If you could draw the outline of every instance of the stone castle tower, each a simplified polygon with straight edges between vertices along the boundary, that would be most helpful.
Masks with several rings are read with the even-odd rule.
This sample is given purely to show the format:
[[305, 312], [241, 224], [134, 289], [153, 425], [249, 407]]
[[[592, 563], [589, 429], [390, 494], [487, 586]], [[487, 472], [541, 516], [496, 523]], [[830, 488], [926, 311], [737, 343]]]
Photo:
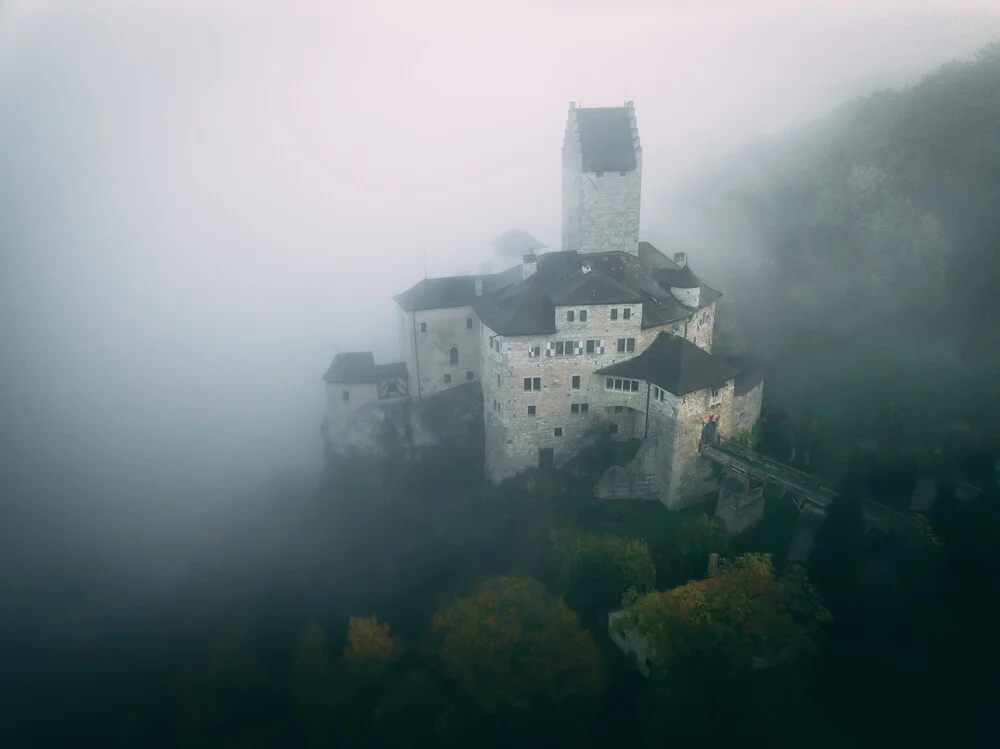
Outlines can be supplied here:
[[622, 251], [638, 255], [642, 164], [642, 152], [633, 104], [630, 100], [623, 107], [579, 108], [571, 101], [562, 150], [562, 249], [566, 251], [589, 252]]

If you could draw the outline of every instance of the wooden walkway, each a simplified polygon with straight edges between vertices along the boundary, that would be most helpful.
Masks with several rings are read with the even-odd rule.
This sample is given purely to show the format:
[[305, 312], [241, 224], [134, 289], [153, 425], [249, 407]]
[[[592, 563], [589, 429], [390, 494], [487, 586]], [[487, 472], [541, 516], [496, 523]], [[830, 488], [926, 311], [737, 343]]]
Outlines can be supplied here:
[[827, 487], [816, 477], [743, 447], [723, 440], [713, 444], [702, 444], [700, 451], [703, 456], [721, 465], [734, 474], [749, 477], [765, 484], [773, 484], [800, 501], [825, 511], [838, 495]]

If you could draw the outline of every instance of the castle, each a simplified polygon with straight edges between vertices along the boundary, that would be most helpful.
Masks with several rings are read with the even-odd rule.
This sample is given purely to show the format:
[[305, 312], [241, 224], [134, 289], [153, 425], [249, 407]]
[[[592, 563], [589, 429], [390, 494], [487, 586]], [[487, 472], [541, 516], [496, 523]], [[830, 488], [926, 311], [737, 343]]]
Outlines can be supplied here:
[[385, 409], [391, 401], [429, 399], [473, 381], [482, 391], [487, 477], [495, 483], [532, 467], [562, 466], [593, 438], [596, 426], [603, 425], [616, 440], [640, 439], [639, 453], [623, 471], [671, 509], [696, 500], [712, 488], [712, 473], [697, 453], [706, 422], [723, 437], [752, 426], [760, 415], [762, 377], [712, 352], [716, 304], [721, 294], [700, 282], [681, 253], [669, 257], [639, 238], [642, 170], [642, 150], [632, 101], [622, 107], [580, 108], [570, 104], [562, 151], [562, 250], [524, 255], [520, 264], [496, 274], [423, 279], [397, 297], [400, 363], [377, 365], [371, 352], [338, 354], [326, 374], [328, 408], [323, 430], [349, 432], [362, 410]]

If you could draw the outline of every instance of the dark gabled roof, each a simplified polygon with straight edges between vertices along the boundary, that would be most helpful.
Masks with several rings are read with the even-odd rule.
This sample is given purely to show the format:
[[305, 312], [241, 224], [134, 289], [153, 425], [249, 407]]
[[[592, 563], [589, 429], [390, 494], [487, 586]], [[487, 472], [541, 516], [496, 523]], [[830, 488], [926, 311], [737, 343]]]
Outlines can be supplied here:
[[763, 382], [763, 372], [758, 362], [747, 357], [741, 356], [727, 356], [726, 359], [739, 373], [735, 379], [734, 388], [734, 394], [738, 396], [745, 394]]
[[678, 396], [682, 396], [709, 387], [719, 387], [740, 373], [722, 358], [713, 356], [680, 336], [672, 336], [666, 333], [660, 333], [651, 345], [636, 357], [599, 370], [596, 374], [611, 375], [646, 380]]
[[662, 286], [684, 289], [698, 288], [702, 285], [700, 281], [689, 267], [685, 266], [676, 270], [664, 269], [653, 271], [652, 275]]
[[650, 243], [645, 241], [640, 241], [638, 247], [638, 256], [642, 264], [646, 267], [652, 269], [679, 270], [680, 266]]
[[398, 377], [408, 380], [408, 373], [405, 363], [401, 362], [377, 365], [372, 352], [346, 352], [336, 354], [323, 379], [327, 382], [342, 384], [373, 384], [384, 380]]
[[[555, 306], [613, 304], [643, 304], [643, 330], [690, 317], [694, 309], [682, 305], [671, 293], [668, 282], [684, 271], [667, 259], [672, 268], [662, 264], [652, 268], [630, 253], [619, 251], [580, 254], [572, 250], [538, 254], [535, 273], [524, 280], [520, 264], [498, 274], [479, 276], [483, 281], [483, 296], [475, 296], [475, 275], [423, 280], [394, 299], [406, 311], [473, 305], [483, 323], [500, 335], [547, 335], [555, 332]], [[719, 293], [701, 285], [701, 307], [720, 297]], [[648, 250], [663, 257], [656, 249], [644, 242]]]
[[583, 163], [582, 167], [584, 172], [633, 170], [637, 167], [632, 136], [632, 126], [628, 111], [625, 107], [579, 109], [575, 111]]
[[474, 306], [480, 298], [475, 294], [475, 282], [478, 277], [483, 281], [483, 295], [508, 286], [521, 278], [521, 270], [519, 266], [515, 266], [503, 272], [478, 276], [455, 276], [423, 279], [406, 291], [394, 297], [394, 301], [405, 311], [418, 311], [451, 307]]
[[582, 273], [578, 276], [572, 277], [559, 286], [553, 289], [549, 296], [553, 305], [626, 303], [641, 303], [643, 299], [639, 291], [629, 287], [604, 274], [590, 272]]

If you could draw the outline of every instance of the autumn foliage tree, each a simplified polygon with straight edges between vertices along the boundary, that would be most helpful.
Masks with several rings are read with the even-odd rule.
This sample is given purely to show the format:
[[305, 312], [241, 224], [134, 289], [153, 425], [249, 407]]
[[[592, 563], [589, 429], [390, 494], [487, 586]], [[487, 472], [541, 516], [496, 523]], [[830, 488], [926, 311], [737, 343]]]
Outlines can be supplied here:
[[569, 741], [584, 725], [579, 716], [589, 716], [603, 692], [604, 663], [594, 641], [580, 626], [576, 615], [560, 598], [554, 598], [535, 580], [500, 576], [485, 583], [470, 596], [438, 611], [433, 618], [429, 639], [444, 673], [454, 682], [467, 706], [468, 719], [490, 725], [492, 739], [499, 742], [522, 740], [524, 731], [536, 735], [549, 732], [560, 741]]
[[[776, 574], [769, 554], [746, 554], [732, 561], [723, 561], [717, 576], [639, 598], [613, 627], [642, 637], [649, 649], [649, 658], [656, 668], [645, 710], [653, 734], [669, 730], [679, 742], [723, 742], [728, 725], [750, 726], [763, 715], [774, 716], [757, 708], [768, 702], [787, 703], [800, 698], [798, 685], [818, 651], [823, 627], [830, 617], [801, 567], [791, 566], [780, 576]], [[705, 733], [706, 722], [718, 733], [708, 738]]]

